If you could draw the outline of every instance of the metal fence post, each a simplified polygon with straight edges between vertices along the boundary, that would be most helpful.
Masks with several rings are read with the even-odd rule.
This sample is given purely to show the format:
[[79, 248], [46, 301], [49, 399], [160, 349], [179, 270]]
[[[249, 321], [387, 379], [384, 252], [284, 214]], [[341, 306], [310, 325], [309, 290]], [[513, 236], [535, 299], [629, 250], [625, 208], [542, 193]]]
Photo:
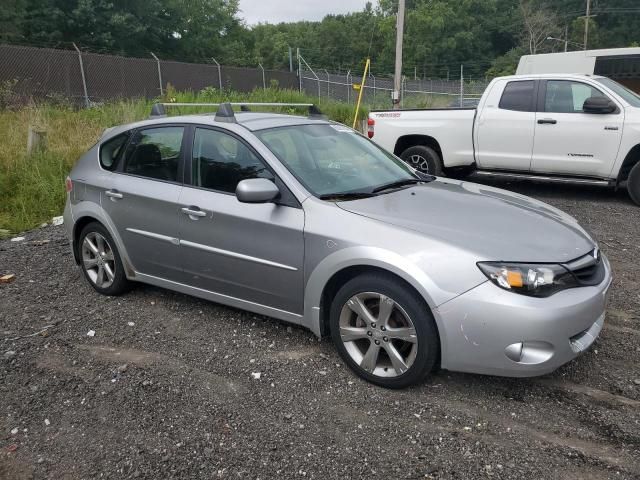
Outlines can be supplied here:
[[221, 72], [221, 67], [220, 65], [215, 58], [212, 57], [213, 62], [217, 65], [218, 72], [219, 88], [222, 92], [223, 88]]
[[292, 51], [292, 47], [290, 46], [288, 46], [289, 64], [289, 71], [292, 72], [293, 72], [293, 66]]
[[463, 64], [461, 64], [460, 71], [460, 107], [462, 108], [464, 104], [464, 75]]
[[262, 77], [263, 89], [267, 89], [266, 88], [265, 71], [264, 68], [261, 63], [258, 63], [260, 70], [261, 68], [262, 73]]
[[160, 60], [158, 58], [153, 52], [150, 52], [152, 56], [156, 61], [157, 63], [158, 77], [160, 89], [160, 96], [164, 95], [164, 91], [162, 79], [161, 70]]
[[74, 47], [78, 54], [80, 70], [81, 72], [81, 76], [83, 87], [85, 102], [85, 107], [89, 107], [90, 104], [88, 94], [85, 75], [83, 62], [82, 55], [80, 49], [75, 45], [77, 44], [73, 43], [73, 47]]
[[[315, 78], [317, 82], [318, 92], [318, 99], [320, 102], [321, 98], [320, 80], [318, 76], [315, 72], [304, 59], [300, 55], [299, 58], [299, 62], [303, 62], [313, 75]], [[302, 92], [302, 75], [300, 75], [300, 80], [301, 90]]]
[[373, 102], [375, 106], [376, 98], [376, 78], [372, 73], [368, 74], [372, 77], [373, 81]]
[[347, 91], [347, 103], [350, 103], [350, 99], [351, 83], [350, 74], [351, 70], [348, 70], [347, 75], [346, 73]]
[[299, 87], [299, 91], [301, 94], [303, 89], [302, 86], [302, 80], [301, 63], [300, 48], [296, 48], [296, 54], [298, 62], [298, 69]]
[[327, 76], [327, 98], [329, 101], [330, 97], [330, 76], [327, 70], [328, 69], [323, 69]]

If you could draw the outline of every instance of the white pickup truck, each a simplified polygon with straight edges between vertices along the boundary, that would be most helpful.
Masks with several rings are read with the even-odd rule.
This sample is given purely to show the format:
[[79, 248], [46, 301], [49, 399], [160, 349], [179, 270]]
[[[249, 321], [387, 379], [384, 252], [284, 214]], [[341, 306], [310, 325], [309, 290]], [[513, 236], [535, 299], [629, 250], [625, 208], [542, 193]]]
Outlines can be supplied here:
[[476, 109], [432, 109], [371, 111], [368, 121], [368, 137], [422, 172], [438, 175], [475, 172], [476, 175], [512, 177], [570, 183], [618, 186], [624, 183], [634, 202], [640, 205], [640, 96], [609, 78], [574, 74], [548, 74], [544, 75], [522, 75], [496, 78], [489, 84]]

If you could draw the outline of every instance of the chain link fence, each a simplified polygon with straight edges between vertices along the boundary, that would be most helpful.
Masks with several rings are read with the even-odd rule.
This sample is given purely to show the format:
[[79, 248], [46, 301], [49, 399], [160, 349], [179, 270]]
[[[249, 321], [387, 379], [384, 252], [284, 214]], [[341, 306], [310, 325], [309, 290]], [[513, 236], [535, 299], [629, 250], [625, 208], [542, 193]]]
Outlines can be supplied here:
[[[80, 49], [71, 50], [0, 44], [0, 87], [8, 83], [16, 94], [27, 98], [46, 99], [62, 98], [84, 105], [120, 98], [154, 98], [163, 94], [168, 84], [180, 91], [198, 91], [208, 87], [246, 92], [275, 85], [281, 88], [297, 89], [313, 97], [355, 104], [359, 92], [352, 87], [362, 82], [362, 76], [351, 72], [340, 74], [310, 67], [301, 55], [298, 60], [299, 76], [292, 72], [266, 70], [260, 65], [256, 68], [220, 66], [214, 58], [210, 64], [187, 63], [159, 59], [152, 54], [149, 58], [140, 58], [85, 52]], [[487, 85], [486, 81], [470, 81], [466, 79], [412, 79], [404, 77], [402, 82], [401, 108], [446, 108], [475, 106]], [[390, 108], [394, 80], [388, 76], [369, 74], [363, 91], [363, 104], [370, 108]]]
[[[488, 84], [487, 80], [447, 79], [411, 79], [404, 77], [402, 81], [401, 94], [401, 108], [445, 108], [472, 107], [476, 106]], [[320, 103], [324, 99], [352, 103], [356, 103], [359, 92], [353, 88], [353, 84], [361, 84], [363, 76], [348, 72], [344, 74], [331, 73], [324, 69], [316, 69], [308, 65], [304, 58], [300, 57], [299, 61], [300, 81], [300, 90], [311, 96], [317, 96]], [[365, 84], [362, 102], [371, 109], [392, 108], [393, 78], [388, 76], [369, 74]]]
[[231, 89], [247, 93], [256, 88], [265, 88], [275, 84], [281, 88], [299, 89], [299, 82], [295, 73], [254, 68], [229, 67], [218, 65], [214, 58], [212, 64], [200, 64], [161, 60], [156, 58], [137, 58], [84, 52], [79, 49], [67, 50], [1, 44], [0, 49], [0, 85], [9, 83], [16, 94], [31, 98], [41, 99], [61, 97], [76, 103], [88, 105], [112, 99], [141, 97], [152, 98], [161, 95], [169, 83], [178, 90], [198, 91], [208, 87]]

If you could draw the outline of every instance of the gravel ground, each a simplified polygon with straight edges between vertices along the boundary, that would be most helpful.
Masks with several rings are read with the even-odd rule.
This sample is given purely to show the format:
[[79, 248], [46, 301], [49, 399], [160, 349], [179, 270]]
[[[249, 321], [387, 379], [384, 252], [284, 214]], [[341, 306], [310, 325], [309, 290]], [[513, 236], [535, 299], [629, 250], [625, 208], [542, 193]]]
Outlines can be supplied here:
[[0, 287], [0, 479], [150, 478], [413, 478], [640, 479], [640, 269], [640, 208], [633, 206], [623, 192], [519, 183], [493, 184], [537, 197], [569, 212], [594, 234], [613, 265], [615, 279], [606, 324], [601, 337], [586, 354], [549, 376], [535, 379], [513, 379], [440, 372], [416, 388], [391, 392], [360, 381], [343, 365], [329, 340], [318, 341], [310, 332], [266, 318], [143, 285], [121, 298], [101, 297], [90, 288], [73, 262], [62, 227], [47, 227], [27, 232], [25, 242], [0, 241], [0, 273], [16, 273], [17, 281]]

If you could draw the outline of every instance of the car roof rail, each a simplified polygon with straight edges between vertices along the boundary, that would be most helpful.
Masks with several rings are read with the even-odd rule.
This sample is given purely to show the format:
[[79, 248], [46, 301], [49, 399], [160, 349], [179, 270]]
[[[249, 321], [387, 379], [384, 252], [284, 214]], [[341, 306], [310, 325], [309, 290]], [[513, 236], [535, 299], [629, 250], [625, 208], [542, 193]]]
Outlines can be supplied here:
[[249, 106], [264, 107], [304, 107], [308, 108], [308, 114], [309, 118], [320, 118], [325, 119], [326, 117], [316, 105], [311, 103], [282, 103], [260, 102], [234, 102], [212, 103], [204, 103], [196, 102], [192, 103], [182, 102], [174, 102], [170, 103], [155, 103], [152, 107], [150, 118], [157, 118], [166, 117], [166, 107], [205, 106], [214, 106], [218, 107], [215, 117], [216, 121], [235, 123], [236, 121], [233, 106], [239, 106], [242, 112], [246, 112], [250, 111]]

